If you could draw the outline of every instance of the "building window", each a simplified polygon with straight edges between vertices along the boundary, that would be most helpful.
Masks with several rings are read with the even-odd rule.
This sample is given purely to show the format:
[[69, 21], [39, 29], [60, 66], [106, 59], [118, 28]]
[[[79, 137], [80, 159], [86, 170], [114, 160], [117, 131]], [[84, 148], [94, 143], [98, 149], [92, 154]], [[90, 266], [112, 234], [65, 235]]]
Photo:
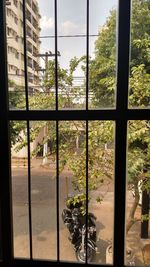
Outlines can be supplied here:
[[16, 8], [18, 7], [18, 1], [17, 0], [13, 0], [13, 2]]
[[16, 52], [15, 56], [18, 60], [19, 58], [19, 52]]
[[15, 24], [18, 24], [18, 18], [16, 16], [14, 19]]
[[20, 10], [23, 11], [23, 5], [20, 1]]

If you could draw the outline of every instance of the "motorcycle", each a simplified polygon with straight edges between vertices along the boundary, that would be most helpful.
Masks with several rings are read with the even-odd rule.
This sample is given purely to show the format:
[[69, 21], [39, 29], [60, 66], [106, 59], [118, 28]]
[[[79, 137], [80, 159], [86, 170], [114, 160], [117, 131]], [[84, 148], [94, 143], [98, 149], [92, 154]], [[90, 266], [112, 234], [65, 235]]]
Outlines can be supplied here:
[[[83, 201], [73, 204], [73, 201], [69, 201], [69, 204], [66, 200], [67, 209], [63, 209], [62, 214], [62, 219], [64, 223], [67, 227], [69, 231], [70, 234], [68, 239], [70, 240], [70, 241], [74, 246], [76, 257], [79, 262], [85, 263], [86, 261], [86, 250], [87, 252], [87, 261], [89, 262], [93, 261], [94, 258], [97, 250], [96, 241], [96, 218], [93, 213], [88, 213], [87, 218], [87, 228], [86, 225], [86, 214], [83, 214], [82, 209], [83, 205]], [[87, 235], [86, 232], [86, 227], [87, 229]]]

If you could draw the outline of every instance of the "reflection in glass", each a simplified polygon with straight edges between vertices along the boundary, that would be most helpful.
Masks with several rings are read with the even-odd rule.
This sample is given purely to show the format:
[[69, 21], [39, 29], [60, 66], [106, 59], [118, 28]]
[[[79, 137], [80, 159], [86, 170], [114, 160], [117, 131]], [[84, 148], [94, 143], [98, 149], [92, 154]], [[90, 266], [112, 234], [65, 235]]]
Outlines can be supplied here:
[[[125, 260], [127, 264], [134, 262], [136, 266], [141, 266], [141, 264], [147, 264], [148, 267], [150, 263], [150, 259], [148, 255], [150, 255], [150, 250], [148, 250], [148, 246], [144, 248], [147, 243], [150, 249], [150, 243], [148, 238], [149, 234], [148, 230], [150, 225], [149, 218], [150, 197], [149, 193], [150, 187], [150, 139], [150, 121], [145, 120], [141, 121], [128, 121], [128, 153], [127, 178], [126, 217], [126, 252], [128, 252]], [[143, 237], [145, 240], [144, 242]]]
[[110, 1], [106, 1], [90, 0], [90, 17], [89, 26], [90, 30], [89, 45], [89, 102], [89, 108], [93, 109], [94, 108], [98, 109], [105, 108], [114, 108], [116, 100], [116, 63], [117, 65], [116, 56], [116, 38], [117, 34], [116, 32], [117, 10], [118, 0]]
[[31, 160], [31, 190], [32, 212], [32, 231], [33, 253], [33, 258], [38, 259], [47, 259], [56, 260], [57, 256], [57, 233], [56, 224], [57, 226], [56, 217], [57, 212], [56, 205], [56, 161], [55, 163], [56, 155], [56, 144], [55, 146], [56, 138], [56, 126], [55, 122], [41, 121], [30, 122], [30, 146], [32, 159]]
[[129, 91], [129, 107], [132, 108], [138, 107], [139, 108], [150, 107], [150, 61], [149, 57], [150, 35], [150, 21], [149, 16], [150, 8], [150, 4], [149, 0], [144, 1], [136, 0], [132, 0], [132, 6], [131, 29], [131, 35], [130, 54], [131, 52], [130, 59], [130, 68]]
[[14, 253], [14, 257], [21, 258], [30, 258], [29, 243], [29, 228], [28, 197], [28, 159], [27, 148], [25, 144], [27, 143], [27, 127], [26, 122], [11, 121], [10, 125], [11, 141], [11, 165], [12, 187], [12, 196], [13, 218], [13, 231]]

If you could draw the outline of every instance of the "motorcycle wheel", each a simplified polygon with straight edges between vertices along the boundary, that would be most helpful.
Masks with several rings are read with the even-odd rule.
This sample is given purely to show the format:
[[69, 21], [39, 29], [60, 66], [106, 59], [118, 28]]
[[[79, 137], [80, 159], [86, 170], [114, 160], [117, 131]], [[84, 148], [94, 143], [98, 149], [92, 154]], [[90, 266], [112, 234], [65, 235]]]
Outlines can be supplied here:
[[[86, 259], [86, 248], [84, 252], [82, 250], [81, 244], [76, 251], [76, 257], [79, 262], [85, 263]], [[87, 261], [90, 262], [94, 259], [95, 255], [95, 251], [90, 247], [88, 245], [87, 250]]]

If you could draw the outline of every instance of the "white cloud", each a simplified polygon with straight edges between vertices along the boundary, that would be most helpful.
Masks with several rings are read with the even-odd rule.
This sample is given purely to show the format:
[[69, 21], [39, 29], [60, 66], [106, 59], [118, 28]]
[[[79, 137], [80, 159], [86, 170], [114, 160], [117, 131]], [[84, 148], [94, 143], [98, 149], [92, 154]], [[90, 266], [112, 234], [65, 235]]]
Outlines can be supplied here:
[[61, 25], [61, 33], [65, 35], [74, 34], [80, 34], [85, 33], [85, 26], [83, 25], [76, 24], [68, 20], [68, 21], [63, 22]]
[[40, 26], [42, 30], [47, 29], [52, 29], [54, 26], [54, 20], [50, 17], [51, 18], [47, 18], [47, 16], [42, 16], [41, 20], [40, 21]]

